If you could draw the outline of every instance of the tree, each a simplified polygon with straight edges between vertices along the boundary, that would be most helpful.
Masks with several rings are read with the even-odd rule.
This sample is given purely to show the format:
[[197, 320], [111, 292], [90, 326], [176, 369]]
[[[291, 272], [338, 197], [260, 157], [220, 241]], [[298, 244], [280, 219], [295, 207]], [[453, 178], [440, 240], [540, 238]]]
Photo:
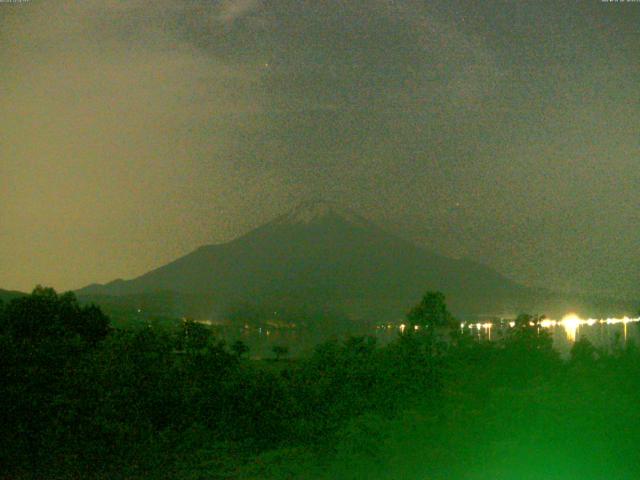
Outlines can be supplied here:
[[432, 328], [438, 326], [449, 326], [453, 321], [453, 317], [447, 308], [444, 294], [436, 291], [427, 291], [419, 303], [411, 309], [407, 315], [407, 319], [411, 332], [416, 326], [421, 327], [428, 327]]
[[530, 326], [530, 322], [533, 321], [533, 317], [531, 314], [525, 313], [521, 313], [516, 317], [515, 321], [515, 325], [519, 328], [528, 327]]
[[289, 354], [289, 349], [287, 346], [275, 345], [271, 348], [276, 357], [276, 360], [280, 360], [282, 356], [283, 357]]
[[249, 347], [243, 342], [241, 340], [237, 340], [231, 345], [231, 349], [236, 355], [239, 358], [249, 351]]
[[105, 338], [110, 330], [109, 319], [96, 305], [80, 306], [74, 294], [70, 291], [59, 296], [54, 289], [37, 286], [30, 295], [12, 300], [6, 307], [4, 313], [3, 327], [15, 339], [36, 342], [48, 339], [59, 339], [77, 335], [87, 342], [93, 344]]
[[591, 366], [596, 359], [600, 357], [598, 350], [594, 346], [587, 338], [583, 337], [576, 341], [572, 347], [570, 353], [570, 359], [572, 363], [585, 366]]
[[3, 427], [3, 435], [0, 441], [0, 464], [18, 466], [22, 465], [50, 466], [50, 460], [74, 442], [79, 429], [75, 420], [84, 412], [91, 411], [101, 401], [86, 394], [93, 389], [95, 382], [76, 382], [79, 388], [70, 388], [77, 374], [105, 343], [110, 331], [109, 320], [97, 306], [81, 306], [73, 293], [57, 294], [54, 289], [37, 286], [30, 295], [11, 300], [0, 312], [0, 404], [0, 423]]
[[178, 344], [179, 349], [193, 349], [198, 350], [206, 347], [212, 337], [212, 333], [211, 329], [204, 325], [191, 320], [185, 320], [182, 325], [182, 330]]

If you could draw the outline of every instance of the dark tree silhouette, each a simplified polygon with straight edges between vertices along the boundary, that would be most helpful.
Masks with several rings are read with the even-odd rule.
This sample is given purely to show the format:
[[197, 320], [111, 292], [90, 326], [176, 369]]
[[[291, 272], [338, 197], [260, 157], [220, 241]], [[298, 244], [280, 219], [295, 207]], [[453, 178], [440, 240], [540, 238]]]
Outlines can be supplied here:
[[178, 349], [200, 349], [205, 348], [212, 337], [212, 332], [208, 327], [192, 320], [185, 320], [182, 325], [182, 334], [178, 344]]
[[426, 327], [449, 326], [453, 321], [453, 317], [447, 307], [444, 294], [440, 292], [432, 291], [428, 291], [424, 295], [420, 302], [410, 310], [407, 315], [407, 319], [411, 332], [415, 326]]
[[570, 353], [570, 358], [572, 363], [582, 365], [587, 367], [592, 366], [595, 361], [600, 355], [598, 351], [590, 341], [586, 338], [582, 337], [573, 344]]
[[235, 353], [237, 357], [241, 357], [249, 351], [249, 347], [243, 342], [241, 340], [237, 340], [230, 346], [231, 350]]
[[279, 360], [283, 357], [287, 356], [289, 352], [289, 348], [287, 346], [277, 345], [272, 346], [272, 350], [275, 356], [276, 356], [276, 360]]
[[31, 341], [42, 341], [48, 338], [58, 338], [76, 335], [90, 343], [94, 343], [106, 337], [110, 329], [108, 317], [96, 306], [80, 306], [74, 294], [70, 291], [59, 296], [54, 289], [37, 286], [30, 295], [15, 299], [8, 304], [3, 315], [4, 319], [3, 326], [13, 338]]

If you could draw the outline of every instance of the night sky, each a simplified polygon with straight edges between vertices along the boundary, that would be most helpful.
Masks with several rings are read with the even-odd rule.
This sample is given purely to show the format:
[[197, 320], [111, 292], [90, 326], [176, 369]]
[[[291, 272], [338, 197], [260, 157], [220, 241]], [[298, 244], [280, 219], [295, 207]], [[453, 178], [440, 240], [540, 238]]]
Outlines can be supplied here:
[[0, 4], [0, 288], [29, 290], [38, 282], [63, 290], [142, 274], [204, 244], [227, 241], [310, 198], [330, 199], [357, 211], [386, 228], [447, 255], [480, 260], [521, 283], [566, 290], [602, 291], [623, 295], [640, 295], [640, 2], [562, 1], [477, 1], [345, 0], [341, 1], [35, 0]]

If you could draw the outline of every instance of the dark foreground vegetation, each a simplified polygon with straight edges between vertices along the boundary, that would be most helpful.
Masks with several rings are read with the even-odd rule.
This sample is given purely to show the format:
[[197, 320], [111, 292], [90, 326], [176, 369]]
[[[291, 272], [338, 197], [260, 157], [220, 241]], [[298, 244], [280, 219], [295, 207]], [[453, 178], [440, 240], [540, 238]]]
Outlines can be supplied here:
[[407, 321], [430, 325], [380, 348], [370, 336], [322, 343], [309, 358], [293, 360], [251, 361], [241, 343], [224, 345], [200, 324], [186, 323], [176, 330], [143, 326], [125, 331], [112, 329], [106, 316], [96, 307], [80, 307], [72, 293], [58, 296], [53, 290], [38, 288], [32, 294], [0, 306], [0, 477], [23, 479], [91, 478], [200, 479], [624, 479], [640, 478], [640, 354], [633, 348], [604, 353], [585, 342], [576, 342], [570, 358], [563, 361], [552, 347], [550, 337], [526, 326], [514, 329], [508, 338], [491, 343], [443, 332], [450, 316], [433, 295], [412, 310]]

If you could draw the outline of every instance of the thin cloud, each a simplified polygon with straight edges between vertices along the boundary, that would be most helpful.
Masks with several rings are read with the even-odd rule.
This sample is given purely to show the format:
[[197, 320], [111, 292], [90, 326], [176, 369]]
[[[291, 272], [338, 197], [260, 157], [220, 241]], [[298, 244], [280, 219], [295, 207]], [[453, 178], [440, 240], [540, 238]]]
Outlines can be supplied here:
[[260, 8], [261, 4], [259, 0], [224, 0], [220, 5], [218, 9], [218, 17], [223, 23], [232, 24], [237, 20], [247, 16], [258, 10]]

